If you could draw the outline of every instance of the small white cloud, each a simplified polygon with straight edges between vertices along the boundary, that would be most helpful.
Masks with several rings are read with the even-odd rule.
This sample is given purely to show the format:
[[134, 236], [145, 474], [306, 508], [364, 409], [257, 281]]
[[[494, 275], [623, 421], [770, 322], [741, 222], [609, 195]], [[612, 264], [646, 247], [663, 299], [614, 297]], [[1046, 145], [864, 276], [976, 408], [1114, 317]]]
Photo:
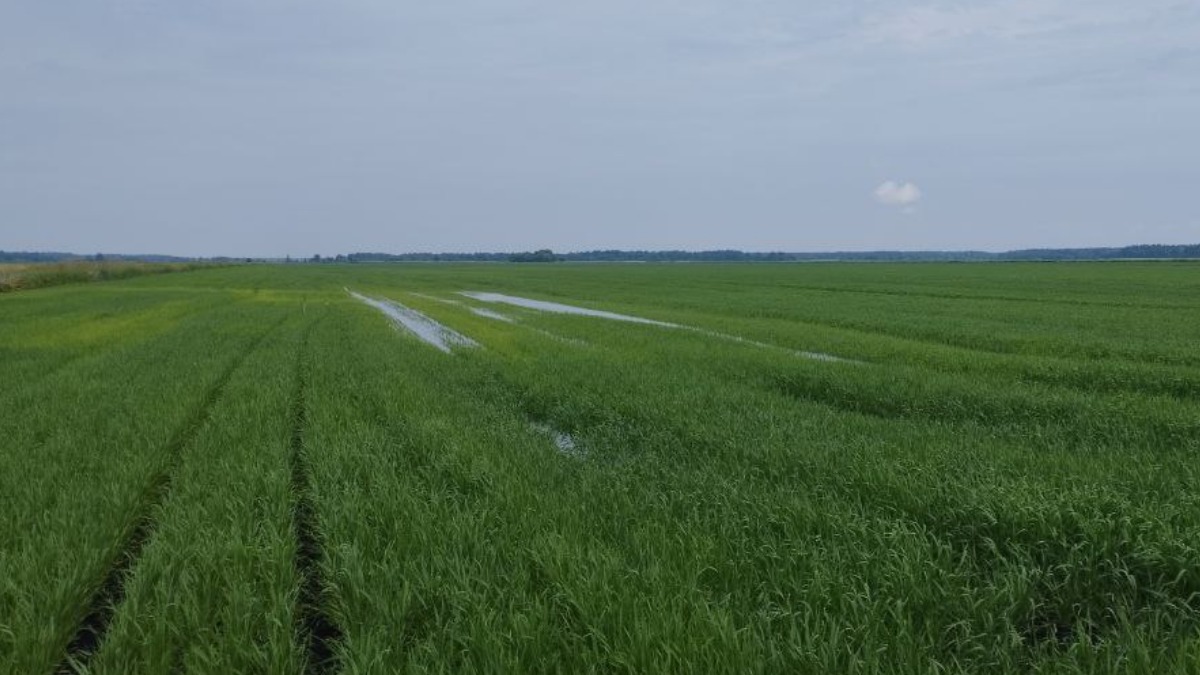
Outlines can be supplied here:
[[913, 207], [922, 197], [921, 190], [913, 183], [888, 180], [877, 187], [874, 192], [874, 197], [879, 203], [889, 206], [900, 206], [907, 212], [911, 212]]
[[1143, 0], [1135, 3], [1104, 0], [1082, 3], [1071, 0], [1005, 0], [988, 2], [977, 1], [952, 5], [941, 3], [907, 6], [888, 12], [866, 14], [861, 21], [859, 35], [872, 43], [895, 43], [911, 46], [924, 46], [970, 38], [1003, 38], [1016, 39], [1043, 36], [1057, 36], [1070, 31], [1094, 31], [1099, 28], [1131, 25], [1152, 21], [1157, 24], [1168, 11], [1183, 6], [1175, 0]]

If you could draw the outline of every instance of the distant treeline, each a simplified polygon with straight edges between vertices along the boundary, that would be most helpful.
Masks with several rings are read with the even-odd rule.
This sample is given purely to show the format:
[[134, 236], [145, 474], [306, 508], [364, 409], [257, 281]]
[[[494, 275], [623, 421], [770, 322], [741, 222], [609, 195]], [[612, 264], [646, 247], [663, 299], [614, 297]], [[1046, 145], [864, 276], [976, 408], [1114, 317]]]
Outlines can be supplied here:
[[996, 254], [999, 259], [1024, 260], [1078, 260], [1101, 259], [1161, 259], [1200, 258], [1200, 244], [1186, 245], [1172, 245], [1150, 244], [1148, 245], [1136, 245], [1117, 248], [1042, 249], [1025, 249]]
[[[135, 262], [168, 263], [196, 262], [201, 259], [195, 258], [153, 254], [110, 254], [100, 253], [85, 255], [61, 252], [14, 252], [0, 250], [0, 263], [39, 263], [62, 262]], [[235, 259], [219, 258], [209, 258], [204, 260], [214, 262], [230, 262]]]
[[597, 250], [556, 254], [548, 249], [526, 252], [435, 253], [429, 252], [397, 253], [362, 252], [325, 257], [316, 254], [310, 258], [232, 258], [228, 257], [190, 258], [165, 255], [101, 254], [86, 255], [54, 252], [0, 252], [0, 263], [25, 263], [82, 261], [95, 262], [114, 261], [163, 263], [172, 262], [274, 262], [317, 263], [360, 262], [724, 262], [867, 261], [1058, 261], [1148, 259], [1200, 259], [1200, 244], [1182, 245], [1149, 244], [1107, 248], [1027, 249], [998, 252], [974, 251], [885, 251], [791, 252], [751, 252], [736, 250], [687, 251], [681, 250]]
[[594, 262], [638, 261], [645, 262], [743, 262], [832, 261], [1057, 261], [1082, 260], [1200, 258], [1200, 244], [1186, 245], [1161, 245], [1155, 244], [1110, 248], [1041, 249], [1026, 249], [1003, 252], [968, 251], [852, 251], [830, 252], [749, 252], [737, 250], [686, 251], [680, 250], [598, 250], [557, 254], [545, 249], [529, 253], [499, 253], [493, 252], [463, 253], [354, 253], [336, 258], [341, 261], [354, 262], [444, 261], [449, 262], [551, 262], [555, 261]]

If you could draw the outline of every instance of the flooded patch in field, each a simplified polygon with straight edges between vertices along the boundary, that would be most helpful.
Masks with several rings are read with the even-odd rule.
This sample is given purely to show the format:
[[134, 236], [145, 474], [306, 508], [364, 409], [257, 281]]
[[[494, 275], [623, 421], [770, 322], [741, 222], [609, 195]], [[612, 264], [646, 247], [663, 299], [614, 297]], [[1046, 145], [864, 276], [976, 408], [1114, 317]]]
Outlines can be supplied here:
[[698, 327], [690, 326], [600, 310], [596, 310], [548, 301], [544, 301], [497, 293], [464, 291], [459, 294], [486, 303], [505, 304], [552, 313], [579, 315], [691, 331], [711, 337], [742, 343], [763, 348], [784, 350], [803, 358], [829, 362], [858, 362], [821, 352], [789, 350], [783, 347]]
[[576, 346], [586, 347], [591, 345], [587, 341], [576, 338], [570, 338], [558, 335], [536, 327], [525, 326], [525, 328], [555, 341]]
[[573, 437], [542, 423], [533, 422], [529, 425], [533, 430], [550, 438], [557, 448], [562, 454], [578, 458], [582, 458], [586, 453], [576, 442]]
[[860, 364], [864, 362], [840, 357], [830, 354], [821, 352], [803, 351], [798, 351], [794, 353], [801, 357], [819, 361], [834, 362], [851, 363]]
[[415, 292], [409, 292], [409, 295], [436, 302], [449, 305], [461, 305], [462, 303], [456, 300]]
[[480, 292], [464, 292], [460, 294], [482, 302], [489, 303], [507, 304], [545, 312], [588, 316], [612, 320], [674, 328], [683, 328], [676, 324], [600, 310], [596, 310], [558, 303], [525, 298], [496, 293]]
[[451, 351], [451, 346], [474, 347], [480, 346], [474, 340], [447, 327], [419, 312], [392, 300], [371, 298], [346, 289], [352, 297], [380, 311], [390, 318], [394, 323], [410, 332], [420, 339], [447, 353]]
[[473, 314], [483, 317], [507, 323], [515, 323], [512, 318], [494, 311], [482, 308], [471, 307], [470, 310]]
[[792, 355], [803, 358], [828, 362], [861, 363], [861, 362], [836, 356], [828, 353], [799, 350], [792, 350], [772, 344], [732, 335], [695, 327], [685, 326], [679, 326], [681, 328], [698, 332], [708, 336], [737, 342], [761, 348], [789, 351]]

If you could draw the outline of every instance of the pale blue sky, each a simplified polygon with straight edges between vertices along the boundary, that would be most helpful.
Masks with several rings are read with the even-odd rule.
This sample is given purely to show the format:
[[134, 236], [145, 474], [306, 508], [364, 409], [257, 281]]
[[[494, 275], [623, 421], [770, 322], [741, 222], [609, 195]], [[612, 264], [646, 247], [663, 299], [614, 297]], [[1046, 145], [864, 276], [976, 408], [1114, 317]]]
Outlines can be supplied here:
[[186, 3], [161, 0], [0, 0], [0, 249], [149, 252], [189, 255], [304, 255], [364, 251], [656, 248], [776, 250], [1009, 248], [1200, 242], [1200, 2], [1165, 0], [1011, 0], [1006, 2], [614, 0], [582, 3], [533, 0], [418, 3], [392, 0], [220, 0]]

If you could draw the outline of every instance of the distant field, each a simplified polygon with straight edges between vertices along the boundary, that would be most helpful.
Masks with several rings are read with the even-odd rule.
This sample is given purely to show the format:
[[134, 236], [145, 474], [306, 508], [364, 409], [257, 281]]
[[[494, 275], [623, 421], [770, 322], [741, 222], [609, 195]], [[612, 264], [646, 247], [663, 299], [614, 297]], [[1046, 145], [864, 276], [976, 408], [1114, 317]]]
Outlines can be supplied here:
[[305, 265], [233, 267], [0, 295], [0, 667], [0, 673], [258, 672], [1200, 673], [1200, 263], [1076, 263], [1050, 264]]

